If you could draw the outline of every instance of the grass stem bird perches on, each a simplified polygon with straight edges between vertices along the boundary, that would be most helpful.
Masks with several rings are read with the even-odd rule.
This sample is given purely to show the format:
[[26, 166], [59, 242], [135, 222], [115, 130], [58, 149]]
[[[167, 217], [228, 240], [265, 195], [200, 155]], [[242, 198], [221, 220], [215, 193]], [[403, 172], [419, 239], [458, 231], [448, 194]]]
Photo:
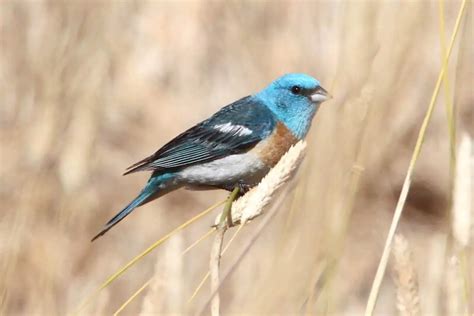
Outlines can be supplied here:
[[220, 299], [218, 291], [219, 283], [219, 269], [223, 242], [225, 233], [228, 227], [232, 227], [232, 217], [231, 213], [232, 205], [234, 201], [238, 195], [240, 190], [238, 186], [230, 193], [221, 215], [220, 221], [216, 227], [217, 232], [211, 249], [210, 264], [211, 289], [211, 293], [216, 293], [212, 296], [211, 303], [211, 315], [216, 316], [220, 315]]
[[239, 228], [251, 220], [262, 214], [264, 209], [275, 196], [280, 188], [289, 181], [299, 166], [304, 156], [306, 144], [303, 140], [294, 145], [288, 151], [261, 181], [257, 186], [237, 201], [233, 202], [240, 190], [237, 188], [230, 194], [223, 211], [218, 217], [218, 222], [216, 223], [217, 233], [212, 246], [210, 264], [211, 288], [210, 304], [212, 316], [220, 315], [220, 303], [219, 290], [222, 280], [219, 276], [220, 259], [222, 252], [222, 246], [225, 233], [228, 227], [240, 224]]

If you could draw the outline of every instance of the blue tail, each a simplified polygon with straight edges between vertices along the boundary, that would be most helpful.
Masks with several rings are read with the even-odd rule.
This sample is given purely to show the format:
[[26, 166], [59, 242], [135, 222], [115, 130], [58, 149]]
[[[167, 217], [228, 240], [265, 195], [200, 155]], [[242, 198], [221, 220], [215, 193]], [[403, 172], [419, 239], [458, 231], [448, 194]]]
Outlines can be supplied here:
[[161, 186], [165, 180], [169, 179], [169, 175], [163, 175], [159, 176], [151, 177], [145, 187], [136, 198], [117, 214], [113, 218], [109, 220], [101, 231], [97, 235], [92, 238], [92, 242], [98, 238], [103, 235], [122, 220], [128, 215], [136, 208], [160, 196], [159, 192], [161, 189], [165, 189], [163, 193], [170, 192]]

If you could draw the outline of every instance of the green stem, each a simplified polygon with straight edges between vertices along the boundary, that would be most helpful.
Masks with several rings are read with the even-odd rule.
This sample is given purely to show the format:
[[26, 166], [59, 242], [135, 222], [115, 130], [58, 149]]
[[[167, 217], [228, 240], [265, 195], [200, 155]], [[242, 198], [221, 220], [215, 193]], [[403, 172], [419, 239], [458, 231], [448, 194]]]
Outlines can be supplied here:
[[224, 224], [224, 222], [227, 218], [227, 226], [229, 227], [233, 226], [232, 216], [231, 211], [233, 201], [236, 199], [239, 193], [240, 189], [237, 185], [231, 193], [230, 193], [228, 197], [219, 221], [218, 227], [222, 227]]

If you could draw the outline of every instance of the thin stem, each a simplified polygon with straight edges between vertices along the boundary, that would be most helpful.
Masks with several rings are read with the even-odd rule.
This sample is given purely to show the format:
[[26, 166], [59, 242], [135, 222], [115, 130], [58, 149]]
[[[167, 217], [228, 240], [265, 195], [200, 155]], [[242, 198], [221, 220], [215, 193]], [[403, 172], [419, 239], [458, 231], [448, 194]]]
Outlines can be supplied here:
[[224, 222], [227, 218], [228, 225], [229, 223], [229, 217], [231, 222], [228, 226], [232, 226], [232, 216], [228, 216], [230, 214], [233, 201], [237, 198], [237, 197], [239, 193], [240, 189], [237, 185], [237, 187], [235, 187], [233, 191], [230, 193], [225, 205], [218, 225], [223, 227], [224, 223]]
[[[202, 287], [209, 277], [210, 274], [209, 271], [205, 275], [200, 282], [187, 302], [187, 305], [189, 305], [196, 296]], [[227, 244], [224, 248], [222, 252], [222, 255], [224, 255], [229, 248], [231, 244], [237, 236], [243, 227], [243, 225], [239, 225], [238, 228], [230, 239]]]
[[[154, 276], [153, 276], [149, 279], [135, 292], [119, 307], [113, 315], [116, 316], [124, 310], [131, 302], [149, 286], [151, 282], [154, 278]], [[194, 242], [180, 254], [183, 256], [186, 254], [202, 241], [211, 235], [215, 230], [216, 229], [212, 228], [211, 229]]]
[[221, 216], [217, 229], [216, 235], [212, 246], [210, 260], [211, 293], [216, 293], [212, 296], [211, 307], [211, 316], [220, 316], [220, 298], [219, 294], [218, 289], [220, 283], [219, 278], [219, 272], [220, 262], [222, 251], [222, 247], [225, 233], [228, 227], [232, 226], [232, 217], [231, 210], [233, 201], [236, 199], [240, 190], [237, 185], [231, 193], [228, 198]]
[[164, 236], [149, 247], [137, 256], [132, 259], [125, 265], [112, 275], [104, 282], [81, 303], [78, 308], [73, 314], [74, 315], [80, 314], [82, 310], [96, 298], [100, 292], [114, 281], [145, 256], [170, 238], [175, 234], [209, 213], [216, 208], [225, 203], [225, 201], [222, 201], [215, 204], [177, 227]]
[[133, 293], [133, 295], [128, 298], [115, 312], [113, 315], [114, 316], [118, 316], [130, 303], [131, 302], [142, 292], [147, 288], [153, 279], [154, 278], [151, 278], [141, 286], [137, 291]]
[[261, 234], [263, 230], [275, 216], [278, 212], [278, 209], [282, 202], [285, 196], [280, 195], [274, 205], [263, 219], [255, 229], [252, 236], [249, 239], [245, 245], [242, 250], [238, 255], [235, 260], [230, 266], [223, 274], [219, 284], [215, 291], [211, 292], [211, 297], [202, 307], [196, 315], [203, 315], [205, 310], [209, 305], [212, 298], [217, 292], [222, 284], [232, 273], [237, 267], [244, 257], [249, 251], [251, 247], [255, 242]]
[[448, 51], [446, 56], [446, 60], [443, 64], [434, 90], [431, 99], [428, 109], [423, 121], [412, 156], [405, 180], [402, 187], [402, 191], [399, 197], [382, 255], [377, 270], [370, 293], [365, 313], [366, 316], [372, 316], [374, 311], [381, 285], [385, 272], [391, 250], [393, 240], [405, 203], [411, 183], [411, 178], [424, 141], [426, 131], [432, 115], [436, 99], [438, 95], [441, 84], [454, 44], [465, 8], [466, 4], [466, 0], [463, 0], [456, 22]]
[[211, 280], [211, 292], [216, 294], [212, 297], [211, 306], [211, 316], [220, 316], [220, 297], [219, 293], [217, 289], [219, 285], [219, 271], [222, 246], [226, 229], [225, 226], [217, 228], [217, 232], [212, 246], [210, 260], [210, 269], [209, 269]]

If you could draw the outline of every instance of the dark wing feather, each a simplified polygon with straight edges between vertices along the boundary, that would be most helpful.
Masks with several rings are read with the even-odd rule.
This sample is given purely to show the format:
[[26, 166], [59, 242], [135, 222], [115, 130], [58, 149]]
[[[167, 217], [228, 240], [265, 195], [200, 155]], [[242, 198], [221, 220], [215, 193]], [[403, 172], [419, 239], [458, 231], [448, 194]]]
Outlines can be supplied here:
[[242, 153], [250, 149], [272, 132], [276, 122], [274, 115], [267, 107], [252, 97], [245, 97], [223, 108], [210, 118], [189, 129], [172, 140], [152, 155], [136, 163], [128, 168], [125, 174], [146, 170], [159, 171], [165, 172], [178, 170], [199, 163], [211, 161], [232, 154]]

